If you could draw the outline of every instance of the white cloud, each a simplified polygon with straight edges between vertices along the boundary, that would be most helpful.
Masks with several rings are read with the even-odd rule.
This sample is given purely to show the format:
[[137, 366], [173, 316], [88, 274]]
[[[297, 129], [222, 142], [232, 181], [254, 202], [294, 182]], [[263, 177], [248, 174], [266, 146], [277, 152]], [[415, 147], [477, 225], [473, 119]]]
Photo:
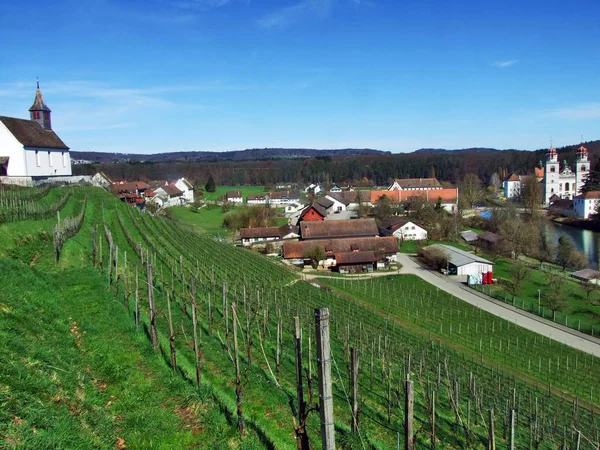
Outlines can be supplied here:
[[518, 60], [507, 60], [503, 61], [498, 61], [494, 62], [491, 64], [493, 67], [502, 68], [507, 68], [515, 65], [520, 61]]
[[553, 110], [542, 115], [545, 117], [554, 117], [564, 119], [576, 120], [587, 119], [593, 119], [600, 118], [600, 103], [591, 103], [587, 104], [583, 104], [571, 107], [564, 107]]
[[285, 28], [293, 24], [301, 21], [307, 18], [312, 18], [323, 19], [329, 15], [331, 11], [333, 0], [303, 0], [298, 3], [277, 10], [259, 19], [257, 23], [259, 27], [266, 29], [281, 28]]

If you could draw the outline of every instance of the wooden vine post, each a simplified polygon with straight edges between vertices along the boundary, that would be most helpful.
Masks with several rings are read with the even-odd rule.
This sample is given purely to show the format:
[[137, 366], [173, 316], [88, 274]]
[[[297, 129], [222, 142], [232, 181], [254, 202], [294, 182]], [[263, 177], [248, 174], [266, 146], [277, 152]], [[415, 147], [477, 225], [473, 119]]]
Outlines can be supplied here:
[[350, 347], [351, 371], [350, 383], [351, 393], [351, 398], [352, 420], [352, 430], [354, 434], [358, 433], [359, 422], [358, 413], [359, 415], [358, 404], [358, 355], [356, 347]]
[[301, 337], [300, 320], [298, 316], [294, 316], [294, 338], [296, 361], [296, 381], [298, 410], [298, 423], [295, 427], [298, 450], [308, 450], [310, 447], [305, 425], [306, 425], [306, 402], [304, 401], [303, 382], [303, 369], [302, 354]]
[[136, 331], [139, 327], [140, 321], [140, 314], [139, 293], [139, 281], [138, 266], [136, 266], [135, 273], [135, 321]]
[[192, 323], [193, 327], [193, 343], [195, 359], [196, 377], [196, 383], [198, 387], [201, 385], [201, 358], [199, 345], [198, 341], [197, 330], [197, 308], [195, 296], [194, 285], [194, 280], [195, 279], [191, 278], [191, 285], [192, 289], [191, 298]]
[[173, 327], [172, 318], [170, 296], [168, 291], [166, 292], [167, 298], [168, 319], [169, 325], [169, 338], [170, 344], [171, 364], [173, 368], [174, 372], [177, 372], [176, 348], [175, 343], [175, 335]]
[[319, 407], [321, 422], [322, 450], [335, 450], [335, 436], [333, 410], [333, 402], [331, 372], [331, 356], [330, 343], [329, 312], [328, 308], [316, 308], [315, 313], [316, 338], [319, 387]]
[[151, 341], [155, 350], [158, 348], [158, 337], [156, 325], [156, 314], [154, 300], [153, 284], [152, 275], [152, 266], [149, 262], [147, 265], [147, 274], [148, 296], [149, 307], [150, 329], [150, 333]]
[[238, 420], [238, 426], [241, 436], [245, 436], [246, 432], [242, 406], [242, 394], [243, 388], [241, 380], [241, 376], [239, 360], [239, 351], [237, 335], [237, 324], [238, 320], [237, 315], [236, 304], [234, 301], [231, 306], [232, 310], [234, 351], [234, 361], [236, 381], [236, 390], [235, 388]]
[[405, 419], [404, 423], [405, 439], [405, 450], [414, 450], [414, 382], [411, 380], [407, 380], [405, 383]]
[[488, 437], [488, 450], [496, 450], [494, 422], [494, 413], [493, 409], [489, 409], [489, 416]]

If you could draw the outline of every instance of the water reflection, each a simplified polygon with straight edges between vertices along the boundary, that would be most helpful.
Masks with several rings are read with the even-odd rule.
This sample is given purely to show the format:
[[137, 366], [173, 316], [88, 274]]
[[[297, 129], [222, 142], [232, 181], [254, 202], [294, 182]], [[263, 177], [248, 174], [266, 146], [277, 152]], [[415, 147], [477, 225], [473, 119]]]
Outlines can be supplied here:
[[598, 250], [600, 247], [600, 233], [559, 224], [550, 221], [547, 230], [548, 234], [552, 237], [554, 243], [558, 243], [558, 239], [563, 236], [566, 236], [572, 239], [576, 246], [578, 251], [585, 253], [588, 258], [591, 267], [598, 268]]

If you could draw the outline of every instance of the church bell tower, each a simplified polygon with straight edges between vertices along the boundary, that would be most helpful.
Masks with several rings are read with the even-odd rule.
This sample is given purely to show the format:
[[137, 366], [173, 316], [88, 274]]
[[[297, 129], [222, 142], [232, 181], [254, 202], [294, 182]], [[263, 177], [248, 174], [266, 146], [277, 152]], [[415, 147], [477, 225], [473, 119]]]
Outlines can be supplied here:
[[29, 108], [30, 114], [30, 119], [39, 123], [43, 128], [47, 130], [51, 130], [51, 110], [44, 102], [41, 91], [39, 85], [39, 79], [37, 82], [37, 87], [34, 101], [33, 105]]

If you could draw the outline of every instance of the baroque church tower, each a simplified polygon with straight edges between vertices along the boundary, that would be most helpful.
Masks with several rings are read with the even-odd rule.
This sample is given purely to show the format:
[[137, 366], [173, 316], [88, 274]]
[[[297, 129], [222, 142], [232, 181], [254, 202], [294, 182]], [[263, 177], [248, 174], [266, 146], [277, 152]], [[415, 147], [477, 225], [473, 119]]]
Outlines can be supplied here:
[[48, 130], [52, 130], [51, 123], [51, 112], [50, 108], [46, 105], [43, 99], [41, 91], [39, 85], [39, 81], [37, 81], [37, 87], [34, 101], [33, 105], [29, 108], [31, 120], [39, 123], [44, 129]]
[[576, 159], [575, 168], [576, 178], [577, 194], [581, 193], [581, 189], [585, 183], [590, 171], [590, 164], [589, 157], [587, 149], [582, 145], [578, 149], [576, 155]]

